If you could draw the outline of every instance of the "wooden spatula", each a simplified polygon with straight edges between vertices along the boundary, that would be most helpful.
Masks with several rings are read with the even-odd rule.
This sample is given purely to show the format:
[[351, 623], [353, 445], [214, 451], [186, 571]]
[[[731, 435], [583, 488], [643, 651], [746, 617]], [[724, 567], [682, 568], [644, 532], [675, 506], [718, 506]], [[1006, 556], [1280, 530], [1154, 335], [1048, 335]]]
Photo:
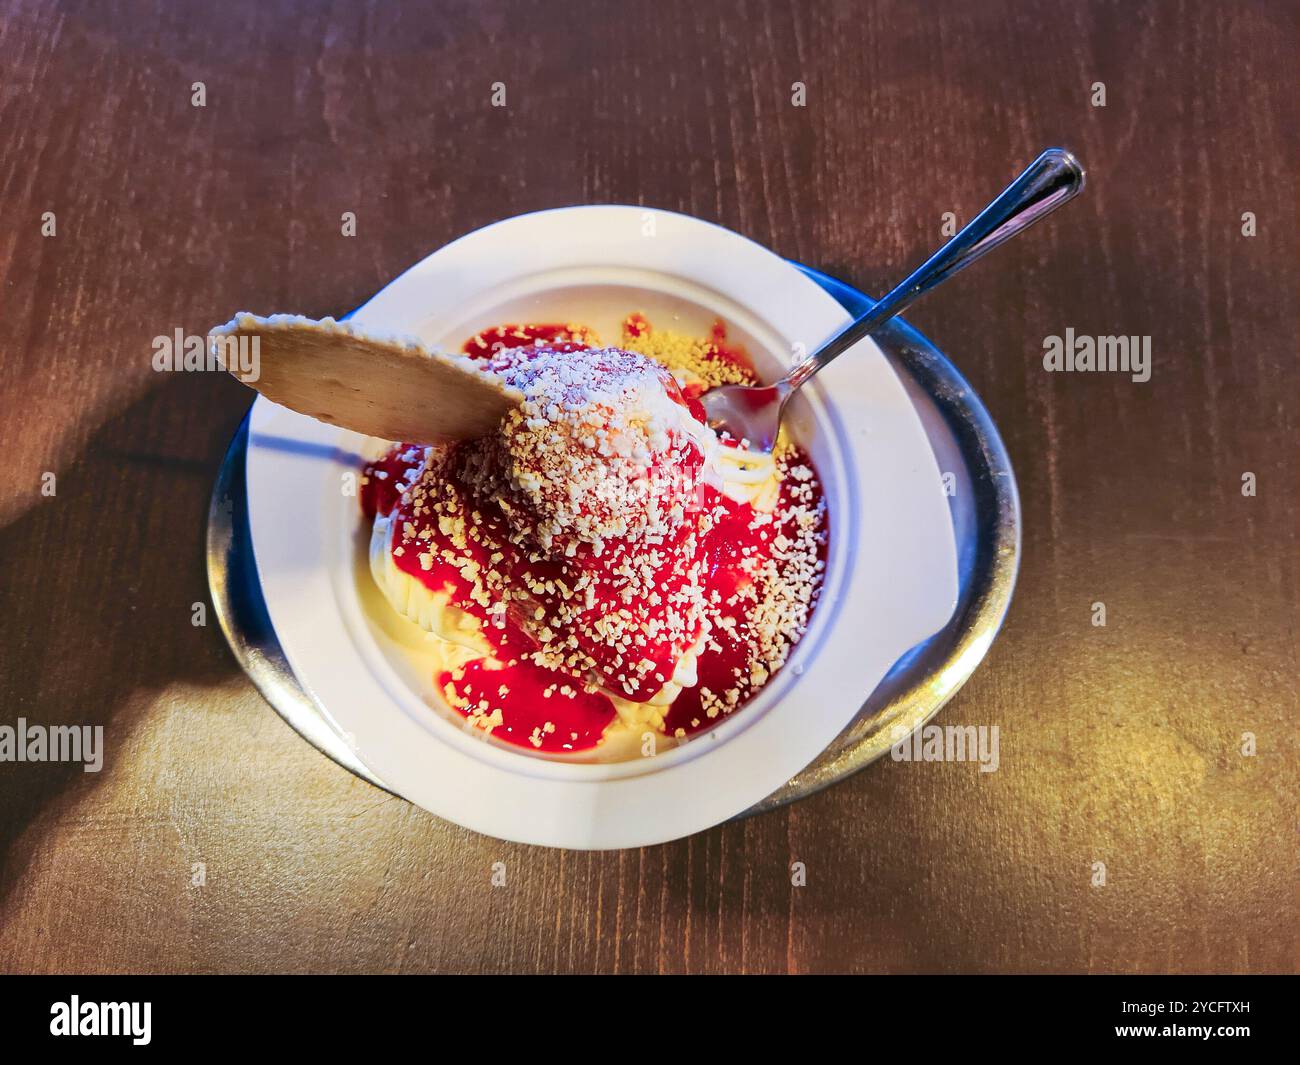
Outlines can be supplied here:
[[233, 358], [222, 363], [244, 383], [275, 402], [322, 421], [386, 440], [428, 444], [486, 436], [496, 431], [505, 414], [523, 398], [467, 358], [433, 350], [416, 341], [370, 335], [348, 323], [328, 318], [314, 320], [294, 315], [258, 316], [244, 312], [208, 333], [214, 352], [245, 337], [256, 356], [253, 373], [241, 374]]

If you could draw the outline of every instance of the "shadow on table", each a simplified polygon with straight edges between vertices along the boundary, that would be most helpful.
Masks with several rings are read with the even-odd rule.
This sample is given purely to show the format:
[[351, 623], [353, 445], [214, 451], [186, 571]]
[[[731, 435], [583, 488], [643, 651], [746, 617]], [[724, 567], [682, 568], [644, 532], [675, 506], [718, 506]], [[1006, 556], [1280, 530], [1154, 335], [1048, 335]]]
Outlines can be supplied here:
[[[209, 687], [229, 680], [240, 672], [224, 643], [209, 600], [205, 567], [205, 535], [209, 493], [225, 447], [250, 400], [247, 390], [209, 374], [173, 375], [97, 427], [75, 460], [55, 472], [55, 495], [44, 497], [38, 480], [22, 513], [0, 532], [0, 725], [103, 726], [103, 769], [87, 773], [82, 762], [0, 762], [0, 903], [9, 896], [42, 840], [27, 828], [40, 816], [54, 816], [96, 787], [121, 755], [153, 693], [175, 683]], [[205, 604], [206, 626], [193, 623], [197, 603]]]

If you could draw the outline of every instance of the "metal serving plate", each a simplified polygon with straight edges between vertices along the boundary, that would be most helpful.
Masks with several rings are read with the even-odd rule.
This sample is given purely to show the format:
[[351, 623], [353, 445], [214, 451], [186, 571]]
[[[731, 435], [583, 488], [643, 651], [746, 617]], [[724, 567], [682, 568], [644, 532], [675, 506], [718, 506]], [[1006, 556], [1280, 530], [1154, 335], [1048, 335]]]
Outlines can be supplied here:
[[[881, 682], [850, 725], [811, 765], [741, 817], [771, 809], [804, 797], [841, 780], [883, 755], [900, 737], [928, 722], [965, 682], [984, 657], [1003, 620], [1013, 592], [1019, 562], [1021, 523], [1018, 495], [1009, 459], [989, 414], [960, 373], [931, 342], [897, 318], [873, 336], [894, 367], [918, 411], [946, 480], [958, 554], [959, 596], [955, 612], [947, 627], [903, 656]], [[308, 742], [358, 776], [389, 791], [355, 756], [294, 676], [276, 638], [262, 597], [250, 538], [245, 485], [247, 418], [228, 449], [214, 488], [209, 515], [207, 562], [210, 589], [219, 623], [238, 661], [265, 699]], [[857, 317], [875, 302], [852, 287], [808, 267], [796, 264]]]

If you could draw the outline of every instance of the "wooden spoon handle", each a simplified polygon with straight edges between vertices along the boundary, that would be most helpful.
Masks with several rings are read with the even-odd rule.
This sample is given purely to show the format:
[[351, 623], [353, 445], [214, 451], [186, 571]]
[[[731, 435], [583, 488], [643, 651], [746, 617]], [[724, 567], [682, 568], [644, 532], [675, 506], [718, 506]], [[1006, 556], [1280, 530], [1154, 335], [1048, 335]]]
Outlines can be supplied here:
[[[328, 423], [387, 440], [429, 444], [480, 437], [495, 432], [503, 418], [523, 397], [466, 357], [437, 352], [415, 341], [369, 335], [346, 322], [325, 318], [318, 321], [294, 315], [258, 316], [244, 312], [209, 333], [211, 348], [237, 378], [274, 402]], [[243, 359], [234, 358], [232, 344], [245, 344]], [[251, 373], [238, 372], [251, 364]]]

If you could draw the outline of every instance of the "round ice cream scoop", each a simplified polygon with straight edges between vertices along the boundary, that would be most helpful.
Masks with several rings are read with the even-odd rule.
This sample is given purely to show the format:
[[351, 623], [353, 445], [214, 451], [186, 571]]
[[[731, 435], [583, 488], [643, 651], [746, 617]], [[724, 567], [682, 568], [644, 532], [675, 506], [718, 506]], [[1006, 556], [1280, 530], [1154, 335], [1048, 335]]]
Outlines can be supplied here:
[[499, 433], [485, 442], [482, 471], [497, 481], [496, 497], [511, 518], [525, 526], [544, 547], [557, 537], [593, 543], [612, 538], [642, 538], [670, 533], [698, 508], [698, 490], [707, 455], [716, 444], [714, 433], [690, 414], [676, 381], [666, 369], [643, 356], [615, 348], [557, 351], [537, 347], [505, 350], [490, 361], [487, 367], [524, 399], [503, 418]]

